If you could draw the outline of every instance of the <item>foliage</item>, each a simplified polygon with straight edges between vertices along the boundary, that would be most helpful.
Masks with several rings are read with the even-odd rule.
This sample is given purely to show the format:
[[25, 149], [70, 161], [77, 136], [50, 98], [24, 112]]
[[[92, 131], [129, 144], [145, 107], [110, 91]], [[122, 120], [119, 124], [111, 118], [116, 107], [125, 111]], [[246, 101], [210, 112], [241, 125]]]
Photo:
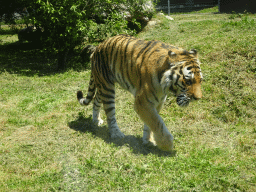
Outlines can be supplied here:
[[28, 4], [27, 0], [7, 0], [9, 1], [4, 0], [0, 0], [0, 22], [2, 19], [5, 23], [6, 24], [15, 24], [17, 20], [18, 20], [22, 17], [26, 16], [27, 14], [25, 7], [28, 5], [27, 2]]
[[105, 23], [101, 23], [97, 24], [95, 21], [91, 20], [88, 22], [90, 22], [89, 29], [86, 35], [86, 40], [90, 42], [98, 41], [102, 41], [107, 38], [118, 34], [128, 34], [133, 35], [135, 34], [135, 30], [132, 30], [127, 27], [128, 21], [123, 19], [123, 16], [119, 14], [116, 12], [112, 12], [107, 18], [102, 21]]
[[[127, 1], [125, 0], [118, 1], [114, 0], [57, 0], [33, 0], [27, 8], [29, 13], [30, 20], [35, 26], [44, 28], [44, 44], [47, 45], [48, 49], [51, 48], [59, 54], [59, 68], [65, 68], [65, 59], [68, 51], [85, 40], [90, 41], [101, 40], [119, 33], [134, 33], [134, 31], [128, 29], [128, 21], [124, 19], [127, 15], [126, 15], [128, 11], [133, 22], [136, 23], [133, 17], [138, 15], [141, 5], [146, 1], [134, 0]], [[141, 12], [141, 15], [149, 16], [148, 10]]]
[[121, 33], [134, 34], [135, 30], [129, 29], [128, 24], [133, 23], [137, 29], [140, 27], [141, 18], [151, 18], [154, 12], [149, 0], [67, 0], [24, 0], [20, 1], [14, 0], [10, 0], [9, 4], [0, 8], [0, 15], [5, 15], [5, 19], [13, 23], [15, 22], [15, 12], [22, 13], [30, 13], [24, 19], [25, 22], [34, 25], [43, 29], [42, 39], [42, 43], [47, 50], [53, 52], [58, 53], [59, 58], [58, 60], [59, 68], [64, 70], [66, 63], [67, 53], [77, 45], [81, 45], [85, 41], [101, 41], [111, 36]]

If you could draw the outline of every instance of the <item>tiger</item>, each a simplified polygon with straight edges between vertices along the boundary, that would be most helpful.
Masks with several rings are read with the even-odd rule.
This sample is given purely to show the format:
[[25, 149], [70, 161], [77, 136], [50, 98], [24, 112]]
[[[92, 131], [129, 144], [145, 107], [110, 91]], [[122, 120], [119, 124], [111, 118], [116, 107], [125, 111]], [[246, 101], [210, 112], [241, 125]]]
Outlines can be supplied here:
[[100, 116], [100, 109], [103, 105], [107, 119], [107, 123], [109, 130], [111, 139], [122, 138], [125, 136], [118, 127], [115, 115], [115, 83], [119, 83], [120, 87], [130, 92], [135, 97], [134, 109], [144, 124], [142, 142], [149, 145], [151, 136], [158, 148], [164, 151], [172, 151], [174, 146], [173, 143], [174, 138], [168, 130], [159, 113], [166, 99], [167, 95], [171, 93], [176, 97], [176, 101], [179, 106], [183, 107], [187, 106], [193, 100], [198, 100], [202, 98], [201, 84], [203, 78], [198, 57], [198, 52], [194, 49], [188, 51], [178, 47], [161, 42], [156, 40], [148, 41], [140, 39], [127, 35], [117, 35], [104, 41], [96, 47], [90, 57], [91, 61], [91, 75], [87, 95], [85, 98], [82, 91], [77, 91], [77, 99], [81, 105], [88, 105], [94, 98], [92, 122], [100, 126], [103, 122]]

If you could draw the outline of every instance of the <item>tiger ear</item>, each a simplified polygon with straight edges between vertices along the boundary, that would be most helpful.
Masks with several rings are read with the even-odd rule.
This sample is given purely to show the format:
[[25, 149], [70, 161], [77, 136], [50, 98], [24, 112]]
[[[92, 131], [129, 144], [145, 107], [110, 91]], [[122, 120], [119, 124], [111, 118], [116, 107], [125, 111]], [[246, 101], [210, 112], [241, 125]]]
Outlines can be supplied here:
[[193, 49], [192, 48], [189, 52], [189, 54], [191, 54], [195, 56], [196, 58], [197, 56], [197, 52], [198, 54], [197, 50]]
[[168, 51], [168, 55], [171, 57], [175, 57], [177, 54], [176, 53], [172, 51]]

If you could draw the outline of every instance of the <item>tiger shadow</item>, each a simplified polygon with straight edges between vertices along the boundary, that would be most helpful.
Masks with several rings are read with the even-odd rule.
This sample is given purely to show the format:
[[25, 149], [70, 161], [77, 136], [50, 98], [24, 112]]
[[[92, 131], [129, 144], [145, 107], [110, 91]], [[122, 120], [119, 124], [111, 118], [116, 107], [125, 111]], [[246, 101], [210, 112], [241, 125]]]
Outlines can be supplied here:
[[91, 133], [96, 137], [98, 137], [102, 139], [107, 143], [109, 144], [113, 144], [117, 147], [125, 146], [129, 147], [134, 154], [139, 154], [146, 155], [153, 154], [159, 156], [163, 156], [172, 157], [176, 156], [176, 152], [175, 150], [171, 152], [165, 152], [159, 149], [155, 146], [148, 144], [150, 145], [143, 145], [142, 142], [142, 138], [137, 136], [131, 135], [125, 135], [125, 137], [124, 138], [112, 139], [110, 137], [109, 131], [107, 126], [98, 126], [94, 125], [92, 121], [92, 117], [84, 117], [80, 112], [79, 115], [77, 119], [68, 123], [68, 126], [72, 129], [81, 133]]

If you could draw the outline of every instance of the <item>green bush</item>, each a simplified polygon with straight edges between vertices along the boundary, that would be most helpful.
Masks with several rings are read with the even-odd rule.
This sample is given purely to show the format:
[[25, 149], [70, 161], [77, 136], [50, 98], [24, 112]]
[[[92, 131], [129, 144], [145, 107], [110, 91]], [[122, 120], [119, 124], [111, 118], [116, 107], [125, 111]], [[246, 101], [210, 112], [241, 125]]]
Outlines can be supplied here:
[[48, 50], [58, 53], [58, 68], [63, 70], [66, 66], [66, 58], [69, 51], [77, 45], [81, 44], [85, 41], [103, 40], [107, 37], [122, 33], [133, 34], [136, 32], [128, 28], [128, 22], [132, 22], [139, 26], [140, 26], [138, 21], [143, 17], [152, 17], [153, 11], [148, 8], [143, 8], [143, 4], [150, 1], [148, 0], [89, 0], [36, 0], [26, 0], [31, 2], [30, 5], [27, 9], [29, 13], [29, 21], [33, 24], [44, 29], [44, 44]]

